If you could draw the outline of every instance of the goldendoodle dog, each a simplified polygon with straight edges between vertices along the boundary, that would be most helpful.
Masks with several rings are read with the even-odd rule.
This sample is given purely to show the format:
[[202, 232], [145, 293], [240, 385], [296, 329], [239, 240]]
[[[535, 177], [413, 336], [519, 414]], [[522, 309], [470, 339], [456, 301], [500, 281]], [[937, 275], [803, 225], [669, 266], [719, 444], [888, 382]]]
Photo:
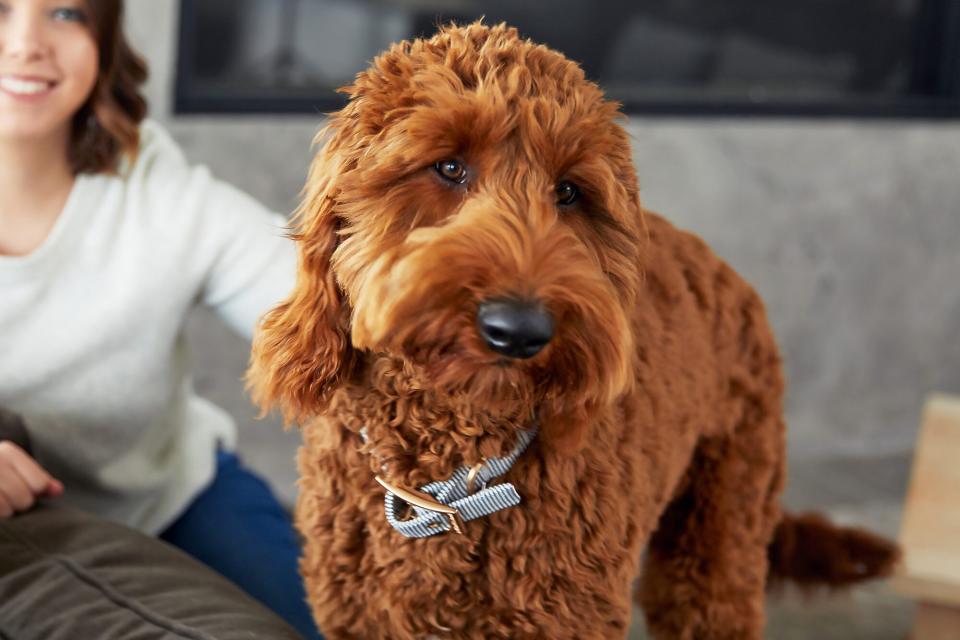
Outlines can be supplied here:
[[763, 634], [765, 589], [771, 576], [843, 584], [888, 572], [897, 550], [864, 532], [836, 529], [819, 518], [787, 518], [778, 507], [785, 465], [781, 362], [758, 295], [696, 237], [641, 208], [629, 138], [618, 122], [618, 110], [571, 60], [519, 37], [513, 28], [476, 23], [391, 47], [348, 87], [349, 103], [332, 117], [310, 172], [294, 235], [300, 251], [298, 284], [288, 299], [263, 317], [248, 376], [256, 400], [264, 407], [277, 406], [304, 430], [296, 521], [307, 543], [301, 565], [315, 619], [330, 638], [617, 638], [629, 629], [634, 582], [651, 631], [656, 638], [757, 639]]

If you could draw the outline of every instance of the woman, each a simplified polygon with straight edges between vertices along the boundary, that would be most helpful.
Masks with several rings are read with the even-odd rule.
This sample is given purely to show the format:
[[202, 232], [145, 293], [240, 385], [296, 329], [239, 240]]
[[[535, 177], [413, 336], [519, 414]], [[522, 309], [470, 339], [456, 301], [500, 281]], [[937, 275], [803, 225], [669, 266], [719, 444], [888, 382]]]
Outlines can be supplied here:
[[0, 518], [28, 510], [40, 496], [58, 496], [81, 508], [164, 538], [231, 578], [310, 637], [319, 637], [306, 607], [296, 564], [299, 548], [289, 520], [263, 482], [241, 467], [232, 452], [235, 426], [225, 412], [198, 397], [191, 388], [183, 324], [188, 311], [199, 301], [211, 306], [235, 329], [249, 337], [258, 316], [284, 297], [295, 279], [295, 250], [284, 234], [285, 220], [201, 169], [190, 167], [170, 137], [154, 123], [143, 121], [147, 106], [138, 92], [147, 72], [120, 32], [122, 0], [0, 0], [0, 406], [21, 414], [26, 421], [35, 458], [10, 443], [0, 443]]

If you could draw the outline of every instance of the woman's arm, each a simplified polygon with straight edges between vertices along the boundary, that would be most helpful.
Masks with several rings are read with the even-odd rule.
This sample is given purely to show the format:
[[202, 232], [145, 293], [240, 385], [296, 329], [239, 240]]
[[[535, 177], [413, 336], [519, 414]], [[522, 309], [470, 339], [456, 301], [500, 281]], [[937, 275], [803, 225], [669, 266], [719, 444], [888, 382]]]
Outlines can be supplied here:
[[146, 218], [152, 240], [164, 253], [164, 260], [173, 261], [184, 285], [195, 289], [197, 300], [211, 307], [238, 333], [250, 338], [259, 317], [284, 299], [293, 288], [296, 277], [296, 248], [288, 236], [287, 218], [269, 210], [255, 199], [229, 184], [214, 178], [206, 167], [191, 165], [168, 133], [150, 120], [142, 126], [143, 147], [128, 183], [128, 199], [147, 209]]
[[208, 212], [210, 233], [218, 239], [218, 246], [202, 290], [202, 301], [213, 309], [236, 331], [247, 338], [251, 338], [256, 323], [262, 315], [285, 298], [293, 288], [296, 280], [296, 250], [294, 242], [288, 237], [288, 223], [284, 217], [271, 212], [254, 199], [226, 184], [213, 181], [210, 190]]

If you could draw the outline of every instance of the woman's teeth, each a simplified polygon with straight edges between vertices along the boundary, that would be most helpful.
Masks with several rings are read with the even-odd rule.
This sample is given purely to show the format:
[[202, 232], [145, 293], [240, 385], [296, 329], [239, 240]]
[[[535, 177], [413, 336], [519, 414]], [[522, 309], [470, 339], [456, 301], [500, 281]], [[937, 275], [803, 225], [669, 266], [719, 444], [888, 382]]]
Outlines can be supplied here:
[[26, 80], [9, 77], [0, 77], [0, 88], [8, 92], [21, 95], [35, 95], [46, 91], [51, 88], [52, 83], [45, 81]]

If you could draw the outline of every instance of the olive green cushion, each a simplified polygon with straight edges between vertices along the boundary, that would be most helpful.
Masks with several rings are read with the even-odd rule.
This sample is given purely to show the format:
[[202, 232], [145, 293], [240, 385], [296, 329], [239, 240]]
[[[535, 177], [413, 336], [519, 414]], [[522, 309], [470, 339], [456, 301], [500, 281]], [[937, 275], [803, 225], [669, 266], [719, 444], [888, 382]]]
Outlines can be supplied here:
[[287, 624], [227, 580], [168, 544], [70, 508], [45, 505], [25, 514], [0, 521], [0, 638], [15, 640], [47, 640], [108, 639], [141, 640], [165, 638], [217, 639], [295, 639], [301, 637]]
[[[0, 520], [0, 640], [143, 640], [187, 638], [198, 640], [293, 640], [301, 638], [289, 625], [223, 577], [168, 544], [124, 527], [64, 506], [44, 504], [27, 513]], [[0, 440], [11, 439], [29, 450], [29, 443], [20, 421], [0, 407]]]

